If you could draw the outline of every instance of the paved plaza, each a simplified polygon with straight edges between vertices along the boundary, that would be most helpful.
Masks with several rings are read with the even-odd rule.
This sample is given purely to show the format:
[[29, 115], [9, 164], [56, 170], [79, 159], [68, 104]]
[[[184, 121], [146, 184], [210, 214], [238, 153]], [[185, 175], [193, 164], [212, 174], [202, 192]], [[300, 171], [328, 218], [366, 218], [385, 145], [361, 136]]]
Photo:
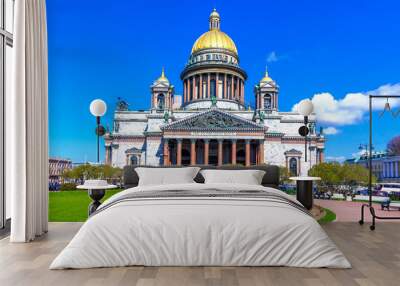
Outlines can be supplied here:
[[[341, 222], [357, 222], [360, 218], [361, 208], [362, 202], [354, 202], [331, 200], [318, 200], [314, 200], [315, 204], [331, 210], [336, 214], [336, 221]], [[380, 204], [374, 204], [375, 210], [377, 216], [392, 216], [392, 217], [396, 216], [400, 217], [400, 211], [394, 208], [389, 211], [382, 211]], [[368, 209], [365, 209], [365, 221], [370, 222], [372, 218]], [[400, 220], [390, 220], [396, 222], [400, 222]]]

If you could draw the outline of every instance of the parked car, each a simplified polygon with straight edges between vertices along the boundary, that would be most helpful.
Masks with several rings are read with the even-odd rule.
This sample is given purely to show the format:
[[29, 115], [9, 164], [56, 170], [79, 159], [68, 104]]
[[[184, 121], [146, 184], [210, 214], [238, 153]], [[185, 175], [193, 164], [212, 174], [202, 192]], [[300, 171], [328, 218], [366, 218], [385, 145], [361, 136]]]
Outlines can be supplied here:
[[289, 194], [295, 194], [296, 192], [296, 185], [292, 184], [281, 184], [279, 187], [280, 190]]
[[49, 185], [49, 191], [58, 191], [60, 188], [60, 183], [56, 182], [50, 182]]
[[322, 199], [329, 200], [333, 197], [332, 196], [331, 192], [327, 191], [328, 192], [321, 192], [317, 190], [319, 189], [315, 189], [315, 192], [314, 190], [313, 195], [315, 199]]

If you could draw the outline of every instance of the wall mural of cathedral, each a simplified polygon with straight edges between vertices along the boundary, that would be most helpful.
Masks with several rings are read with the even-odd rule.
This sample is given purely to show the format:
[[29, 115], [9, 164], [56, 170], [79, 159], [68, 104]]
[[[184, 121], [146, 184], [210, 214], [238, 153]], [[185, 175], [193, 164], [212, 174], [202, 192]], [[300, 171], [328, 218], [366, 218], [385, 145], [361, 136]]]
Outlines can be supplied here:
[[304, 162], [304, 138], [298, 134], [298, 129], [303, 123], [303, 117], [297, 113], [278, 111], [279, 86], [267, 73], [254, 88], [255, 105], [253, 109], [244, 105], [244, 86], [248, 75], [240, 66], [236, 45], [230, 37], [220, 30], [220, 17], [215, 8], [209, 17], [209, 30], [198, 38], [194, 44], [187, 64], [181, 74], [183, 85], [183, 96], [174, 96], [174, 87], [167, 78], [163, 69], [160, 77], [151, 85], [151, 109], [144, 111], [130, 111], [126, 102], [119, 100], [114, 116], [113, 130], [105, 135], [106, 163], [114, 166], [137, 165], [188, 165], [209, 164], [213, 165], [234, 164], [252, 165], [264, 163], [285, 166], [295, 175], [304, 174], [314, 165], [324, 161], [324, 148], [325, 140], [322, 134], [315, 134], [315, 116], [310, 116], [311, 133], [309, 137], [308, 160]]

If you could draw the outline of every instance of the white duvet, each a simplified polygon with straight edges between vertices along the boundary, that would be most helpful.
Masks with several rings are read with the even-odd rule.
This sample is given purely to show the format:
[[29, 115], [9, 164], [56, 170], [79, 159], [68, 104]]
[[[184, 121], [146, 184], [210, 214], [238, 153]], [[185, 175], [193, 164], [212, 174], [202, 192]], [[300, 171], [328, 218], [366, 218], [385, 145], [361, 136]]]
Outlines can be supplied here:
[[184, 184], [174, 185], [139, 187], [126, 190], [115, 195], [99, 207], [103, 210], [88, 219], [68, 245], [51, 264], [50, 269], [108, 267], [135, 265], [156, 266], [280, 266], [350, 268], [350, 263], [313, 218], [296, 208], [287, 204], [251, 198], [196, 198], [158, 198], [124, 201], [106, 207], [109, 201], [133, 192], [180, 190], [194, 190], [205, 191], [211, 188], [219, 190], [265, 190], [290, 199], [295, 200], [279, 190], [252, 185], [212, 184]]

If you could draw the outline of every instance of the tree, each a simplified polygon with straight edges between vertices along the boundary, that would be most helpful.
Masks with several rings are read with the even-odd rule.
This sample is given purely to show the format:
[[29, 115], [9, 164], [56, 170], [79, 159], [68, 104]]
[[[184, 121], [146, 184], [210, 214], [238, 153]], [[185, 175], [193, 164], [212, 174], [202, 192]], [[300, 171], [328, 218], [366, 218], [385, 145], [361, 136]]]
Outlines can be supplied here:
[[66, 179], [79, 180], [82, 182], [87, 179], [97, 179], [116, 180], [120, 180], [122, 176], [122, 169], [117, 167], [113, 167], [108, 165], [97, 165], [83, 164], [72, 169], [68, 170], [63, 173], [63, 177]]
[[397, 137], [392, 138], [387, 145], [387, 151], [389, 155], [400, 155], [400, 136], [395, 136]]
[[[354, 164], [344, 164], [342, 165], [336, 162], [330, 163], [322, 163], [314, 166], [310, 170], [308, 175], [313, 176], [321, 177], [321, 181], [319, 183], [320, 186], [330, 189], [336, 192], [344, 189], [340, 186], [348, 186], [347, 190], [350, 190], [356, 186], [361, 185], [367, 185], [369, 180], [369, 170], [362, 165]], [[376, 182], [376, 178], [372, 176], [372, 183]]]
[[340, 184], [341, 180], [341, 166], [339, 163], [335, 162], [330, 162], [332, 163], [321, 163], [313, 166], [309, 171], [309, 175], [311, 176], [320, 177], [321, 179], [321, 183], [322, 183], [329, 186], [334, 186]]
[[[369, 170], [363, 166], [362, 165], [354, 164], [344, 164], [342, 167], [342, 183], [351, 186], [360, 185], [364, 185], [364, 186], [368, 185], [369, 179]], [[373, 175], [372, 181], [373, 183], [377, 180], [376, 179]]]
[[279, 169], [280, 180], [280, 184], [283, 184], [289, 182], [290, 173], [288, 169], [288, 168], [281, 166], [279, 167], [280, 171]]

